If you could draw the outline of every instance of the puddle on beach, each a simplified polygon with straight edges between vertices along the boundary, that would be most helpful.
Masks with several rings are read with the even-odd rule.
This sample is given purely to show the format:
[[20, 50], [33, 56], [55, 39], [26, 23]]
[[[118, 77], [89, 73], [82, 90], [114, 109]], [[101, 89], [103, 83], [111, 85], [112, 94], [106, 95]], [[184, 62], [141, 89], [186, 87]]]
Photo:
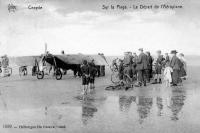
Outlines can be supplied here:
[[[11, 123], [17, 125], [20, 123], [30, 124], [30, 123], [34, 124], [35, 123], [40, 124], [42, 123], [46, 125], [66, 125], [66, 129], [58, 129], [62, 132], [85, 132], [89, 131], [94, 132], [130, 132], [134, 131], [139, 132], [148, 132], [149, 130], [152, 132], [180, 132], [180, 133], [184, 130], [195, 132], [199, 130], [200, 123], [199, 117], [200, 117], [199, 113], [200, 105], [198, 101], [200, 95], [200, 91], [195, 89], [188, 89], [180, 87], [175, 88], [153, 88], [145, 89], [145, 88], [128, 91], [124, 91], [124, 93], [115, 93], [118, 91], [109, 91], [109, 94], [105, 95], [100, 95], [97, 93], [93, 93], [86, 95], [79, 95], [72, 97], [71, 101], [66, 101], [61, 103], [57, 105], [45, 106], [41, 108], [35, 109], [36, 108], [30, 109], [13, 110], [1, 110], [1, 119], [5, 122]], [[195, 123], [191, 130], [190, 124]]]
[[[153, 132], [159, 132], [157, 131], [168, 132], [183, 132], [184, 130], [194, 132], [200, 130], [198, 123], [199, 121], [196, 117], [200, 117], [199, 113], [197, 113], [200, 106], [196, 100], [199, 96], [199, 91], [195, 94], [193, 89], [187, 90], [186, 88], [179, 87], [175, 88], [168, 88], [168, 90], [158, 89], [159, 88], [149, 89], [148, 93], [145, 90], [141, 91], [135, 91], [138, 93], [131, 95], [132, 92], [123, 94], [119, 94], [113, 93], [113, 95], [109, 95], [104, 98], [98, 98], [91, 96], [77, 96], [76, 100], [80, 102], [81, 110], [81, 117], [82, 125], [88, 130], [96, 131], [97, 130], [104, 132], [130, 132], [134, 130], [138, 132], [146, 132], [149, 130]], [[196, 123], [192, 127], [188, 126], [192, 123]], [[101, 131], [101, 127], [105, 127]], [[170, 128], [173, 127], [173, 129]]]

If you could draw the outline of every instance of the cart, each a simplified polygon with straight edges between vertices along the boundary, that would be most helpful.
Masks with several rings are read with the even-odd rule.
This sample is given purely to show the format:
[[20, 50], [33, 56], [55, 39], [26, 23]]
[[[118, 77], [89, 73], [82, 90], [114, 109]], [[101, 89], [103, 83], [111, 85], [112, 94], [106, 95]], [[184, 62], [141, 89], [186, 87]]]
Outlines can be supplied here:
[[37, 77], [37, 79], [43, 79], [45, 74], [46, 73], [44, 73], [46, 69], [47, 71], [47, 68], [45, 64], [44, 66], [45, 62], [47, 62], [52, 65], [54, 69], [52, 70], [54, 70], [54, 74], [53, 74], [56, 79], [58, 80], [62, 79], [62, 75], [61, 68], [56, 64], [61, 62], [60, 61], [57, 57], [56, 57], [52, 55], [47, 55], [43, 56], [39, 62], [37, 60], [35, 61], [36, 71], [35, 73]]
[[12, 75], [12, 68], [8, 66], [9, 67], [5, 67], [1, 68], [0, 66], [0, 73], [2, 76], [3, 77], [8, 77]]

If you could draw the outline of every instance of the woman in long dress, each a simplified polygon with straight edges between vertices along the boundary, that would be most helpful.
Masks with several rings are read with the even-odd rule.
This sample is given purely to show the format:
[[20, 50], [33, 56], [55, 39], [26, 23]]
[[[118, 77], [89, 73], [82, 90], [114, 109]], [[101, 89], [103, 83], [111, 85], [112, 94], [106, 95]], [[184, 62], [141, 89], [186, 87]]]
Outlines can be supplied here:
[[182, 64], [182, 66], [180, 70], [180, 78], [182, 79], [186, 79], [187, 77], [187, 62], [185, 58], [183, 53], [180, 53], [179, 56], [179, 58]]

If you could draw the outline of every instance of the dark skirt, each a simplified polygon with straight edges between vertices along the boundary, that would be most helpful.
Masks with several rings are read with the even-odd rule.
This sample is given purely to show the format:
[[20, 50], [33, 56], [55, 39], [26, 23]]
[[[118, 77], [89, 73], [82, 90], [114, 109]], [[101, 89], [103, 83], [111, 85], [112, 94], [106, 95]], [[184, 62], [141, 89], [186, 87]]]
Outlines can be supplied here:
[[180, 77], [183, 77], [187, 75], [185, 69], [182, 67], [180, 70], [179, 75], [180, 73]]
[[172, 83], [177, 85], [178, 84], [180, 80], [180, 75], [179, 77], [180, 73], [180, 70], [173, 70], [172, 75]]

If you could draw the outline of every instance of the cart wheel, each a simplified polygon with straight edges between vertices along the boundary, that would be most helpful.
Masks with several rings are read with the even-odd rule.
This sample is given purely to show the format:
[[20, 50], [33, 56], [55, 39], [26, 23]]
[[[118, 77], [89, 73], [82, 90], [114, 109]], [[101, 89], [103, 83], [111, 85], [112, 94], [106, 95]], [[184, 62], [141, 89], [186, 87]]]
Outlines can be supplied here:
[[119, 83], [120, 82], [119, 77], [119, 76], [118, 72], [113, 72], [111, 75], [111, 79], [112, 83]]
[[43, 71], [39, 71], [37, 74], [37, 79], [43, 79], [44, 77], [44, 72]]
[[56, 79], [58, 80], [62, 79], [62, 73], [60, 69], [56, 69], [55, 72]]

